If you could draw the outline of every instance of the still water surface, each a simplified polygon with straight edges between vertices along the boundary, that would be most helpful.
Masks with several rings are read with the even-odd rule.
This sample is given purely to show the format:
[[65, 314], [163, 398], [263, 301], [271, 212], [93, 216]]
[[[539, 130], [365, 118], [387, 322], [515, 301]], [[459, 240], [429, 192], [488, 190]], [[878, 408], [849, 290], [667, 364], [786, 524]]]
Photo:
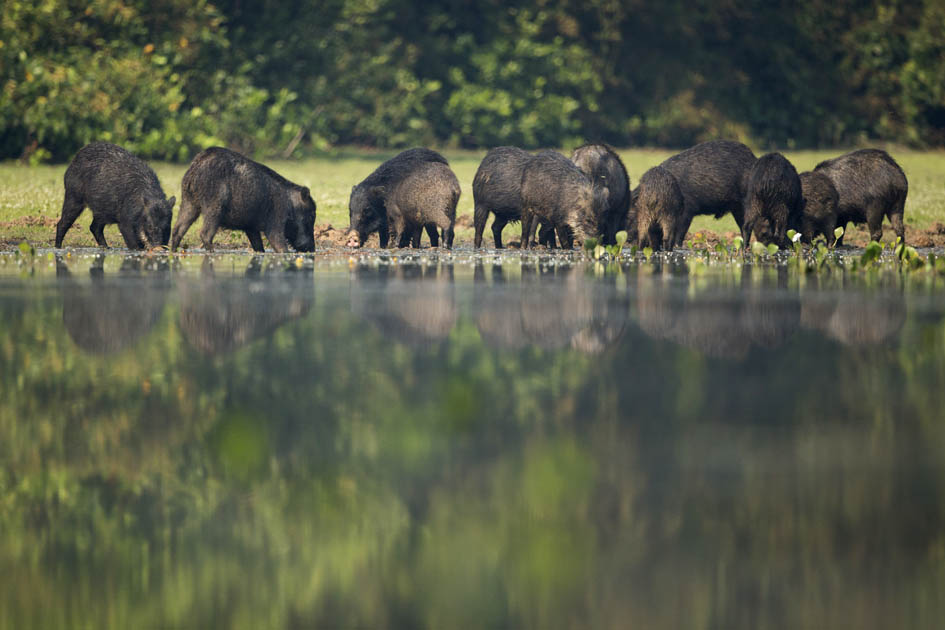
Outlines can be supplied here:
[[893, 628], [940, 628], [945, 615], [945, 292], [941, 279], [902, 279], [898, 274], [802, 276], [784, 267], [628, 264], [605, 273], [566, 258], [448, 256], [332, 258], [220, 255], [174, 259], [74, 253], [54, 261], [43, 252], [32, 265], [0, 257], [0, 628], [348, 628]]

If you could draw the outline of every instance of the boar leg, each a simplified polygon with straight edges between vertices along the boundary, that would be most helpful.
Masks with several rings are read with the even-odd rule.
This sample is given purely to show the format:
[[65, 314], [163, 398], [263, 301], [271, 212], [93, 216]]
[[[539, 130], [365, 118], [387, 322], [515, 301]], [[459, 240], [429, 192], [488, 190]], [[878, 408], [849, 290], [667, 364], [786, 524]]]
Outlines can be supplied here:
[[530, 209], [523, 209], [521, 222], [522, 228], [521, 242], [520, 249], [527, 249], [530, 247], [533, 236], [535, 220], [535, 213]]
[[209, 213], [204, 216], [204, 221], [199, 236], [205, 249], [208, 251], [213, 251], [213, 245], [212, 241], [219, 226], [219, 213]]
[[903, 243], [905, 243], [905, 230], [903, 222], [903, 209], [898, 209], [889, 215], [890, 222], [896, 235], [901, 238]]
[[60, 220], [57, 225], [55, 248], [61, 248], [64, 236], [84, 209], [84, 203], [73, 195], [67, 193], [64, 199]]
[[188, 197], [184, 196], [181, 202], [180, 212], [177, 221], [172, 230], [171, 251], [176, 251], [183, 237], [196, 219], [200, 214], [200, 209], [192, 203]]
[[503, 249], [501, 235], [502, 237], [502, 231], [509, 220], [505, 215], [495, 215], [492, 225], [492, 230], [494, 237], [495, 249]]
[[129, 249], [144, 249], [145, 245], [143, 241], [133, 226], [124, 221], [120, 221], [118, 225], [121, 234], [126, 244]]
[[262, 239], [261, 234], [258, 230], [250, 229], [244, 230], [244, 231], [250, 242], [252, 249], [257, 252], [263, 252], [265, 251]]
[[439, 235], [437, 231], [437, 226], [434, 224], [428, 224], [425, 226], [425, 230], [430, 240], [431, 247], [439, 247]]
[[487, 208], [481, 204], [476, 204], [474, 210], [474, 223], [475, 231], [474, 244], [477, 249], [481, 247], [483, 235], [489, 212]]
[[288, 245], [284, 233], [284, 229], [279, 229], [271, 229], [266, 232], [267, 239], [274, 250], [279, 253], [284, 253], [288, 251]]
[[100, 248], [109, 248], [104, 236], [104, 231], [105, 223], [93, 217], [93, 220], [90, 226], [90, 231]]
[[574, 239], [572, 230], [566, 225], [561, 224], [555, 227], [552, 231], [552, 244], [553, 242], [553, 235], [555, 230], [557, 232], [558, 240], [558, 245], [563, 249], [569, 250], [574, 248]]
[[880, 242], [882, 238], [883, 230], [882, 226], [883, 214], [874, 210], [872, 210], [867, 212], [867, 223], [870, 234], [870, 240]]

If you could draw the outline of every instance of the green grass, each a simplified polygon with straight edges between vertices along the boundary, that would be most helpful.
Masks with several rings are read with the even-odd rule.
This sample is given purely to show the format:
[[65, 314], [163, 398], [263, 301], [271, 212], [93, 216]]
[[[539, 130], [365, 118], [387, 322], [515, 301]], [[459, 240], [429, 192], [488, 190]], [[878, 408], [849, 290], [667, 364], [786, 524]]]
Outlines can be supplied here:
[[[0, 164], [0, 243], [7, 247], [24, 239], [41, 246], [52, 246], [55, 234], [55, 225], [60, 213], [63, 191], [62, 177], [67, 165], [29, 167], [10, 163]], [[294, 182], [310, 187], [318, 207], [317, 224], [329, 224], [340, 229], [348, 225], [347, 203], [351, 188], [394, 152], [342, 150], [332, 157], [321, 157], [292, 162], [273, 160], [266, 163]], [[945, 152], [925, 152], [898, 150], [893, 152], [911, 182], [906, 211], [906, 226], [924, 230], [937, 222], [945, 222]], [[445, 151], [464, 191], [457, 210], [457, 217], [473, 215], [471, 183], [477, 167], [485, 152]], [[634, 185], [646, 170], [672, 154], [669, 150], [632, 149], [620, 151]], [[180, 197], [180, 181], [187, 165], [157, 163], [153, 165], [167, 194]], [[66, 235], [66, 246], [95, 246], [88, 228], [91, 221], [91, 212], [85, 211]], [[842, 151], [786, 152], [799, 171], [808, 170], [821, 161]], [[736, 227], [730, 216], [719, 220], [699, 216], [692, 225], [692, 231], [709, 230], [720, 233], [735, 231]], [[214, 241], [221, 246], [249, 247], [243, 233], [221, 231]], [[115, 247], [123, 244], [116, 225], [106, 228], [106, 239]], [[458, 244], [471, 244], [473, 232], [469, 227], [457, 229]], [[189, 230], [184, 240], [184, 246], [196, 246], [199, 222]], [[506, 240], [517, 240], [519, 233], [517, 225], [506, 228]], [[487, 242], [491, 242], [491, 232], [487, 229]]]

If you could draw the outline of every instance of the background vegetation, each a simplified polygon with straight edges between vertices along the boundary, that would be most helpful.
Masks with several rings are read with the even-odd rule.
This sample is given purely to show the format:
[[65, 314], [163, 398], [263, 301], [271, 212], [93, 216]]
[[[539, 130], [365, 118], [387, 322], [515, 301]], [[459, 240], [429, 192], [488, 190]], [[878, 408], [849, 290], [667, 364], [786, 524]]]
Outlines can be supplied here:
[[939, 1], [860, 0], [855, 2], [728, 0], [645, 2], [641, 0], [538, 0], [510, 5], [500, 0], [411, 2], [406, 0], [327, 0], [320, 2], [169, 0], [7, 0], [0, 5], [0, 158], [64, 161], [91, 139], [110, 139], [146, 156], [182, 162], [207, 145], [224, 144], [258, 156], [295, 155], [337, 144], [399, 147], [423, 143], [475, 148], [511, 143], [527, 147], [568, 145], [583, 139], [602, 139], [616, 145], [684, 146], [713, 136], [737, 137], [760, 146], [817, 147], [881, 140], [928, 147], [945, 145], [945, 5]]

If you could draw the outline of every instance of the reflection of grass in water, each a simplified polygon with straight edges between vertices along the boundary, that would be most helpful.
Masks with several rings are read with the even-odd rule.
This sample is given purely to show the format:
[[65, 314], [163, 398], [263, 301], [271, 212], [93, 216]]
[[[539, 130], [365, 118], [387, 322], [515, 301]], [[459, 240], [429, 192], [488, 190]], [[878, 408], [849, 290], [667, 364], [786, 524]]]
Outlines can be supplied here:
[[[51, 245], [61, 208], [63, 192], [62, 177], [67, 165], [30, 167], [0, 163], [0, 224], [14, 223], [0, 228], [0, 246], [25, 238], [42, 245]], [[378, 166], [387, 154], [344, 152], [337, 158], [321, 157], [292, 162], [274, 160], [265, 162], [291, 180], [310, 187], [318, 208], [318, 224], [330, 223], [337, 228], [348, 226], [347, 204], [351, 188]], [[906, 172], [910, 185], [906, 209], [906, 223], [912, 227], [925, 228], [937, 221], [945, 222], [945, 191], [941, 183], [945, 176], [945, 153], [895, 150], [893, 154]], [[457, 210], [457, 217], [467, 216], [471, 222], [473, 203], [471, 183], [484, 152], [446, 152], [463, 190]], [[620, 151], [634, 186], [646, 170], [673, 153], [666, 150], [633, 149]], [[187, 165], [154, 164], [167, 196], [181, 198], [179, 186]], [[65, 244], [73, 246], [95, 246], [88, 228], [92, 214], [86, 210], [67, 234]], [[799, 172], [811, 169], [820, 161], [841, 154], [842, 150], [809, 152], [787, 152], [786, 156], [794, 163]], [[723, 233], [737, 230], [730, 216], [719, 220], [709, 217], [696, 217], [689, 232], [708, 229]], [[249, 247], [243, 233], [220, 230], [214, 242], [220, 247]], [[184, 246], [197, 246], [200, 224], [199, 219], [185, 237]], [[114, 247], [123, 244], [116, 225], [106, 228], [106, 238]], [[472, 228], [461, 227], [456, 231], [461, 243], [472, 242]], [[506, 228], [506, 240], [518, 239], [518, 229], [517, 225]], [[32, 222], [44, 220], [52, 225], [22, 225], [24, 217], [35, 217]], [[486, 234], [491, 240], [491, 231], [487, 225]]]

